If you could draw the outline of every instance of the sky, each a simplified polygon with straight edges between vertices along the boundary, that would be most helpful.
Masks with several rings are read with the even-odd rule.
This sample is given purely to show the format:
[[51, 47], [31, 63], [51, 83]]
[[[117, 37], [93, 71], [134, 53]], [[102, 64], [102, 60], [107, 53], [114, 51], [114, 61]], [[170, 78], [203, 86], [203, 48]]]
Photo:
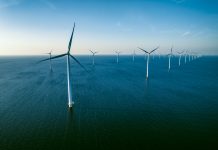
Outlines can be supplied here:
[[90, 54], [89, 50], [99, 51], [99, 54], [114, 54], [114, 51], [120, 51], [124, 54], [131, 54], [135, 49], [137, 53], [141, 53], [137, 47], [143, 48], [149, 51], [160, 45], [160, 49], [156, 53], [165, 54], [169, 52], [172, 45], [175, 53], [179, 51], [188, 50], [199, 54], [218, 55], [218, 1], [214, 0], [0, 0], [0, 55], [41, 55], [52, 50], [54, 55], [66, 52], [74, 21], [76, 25], [71, 51], [72, 54]]

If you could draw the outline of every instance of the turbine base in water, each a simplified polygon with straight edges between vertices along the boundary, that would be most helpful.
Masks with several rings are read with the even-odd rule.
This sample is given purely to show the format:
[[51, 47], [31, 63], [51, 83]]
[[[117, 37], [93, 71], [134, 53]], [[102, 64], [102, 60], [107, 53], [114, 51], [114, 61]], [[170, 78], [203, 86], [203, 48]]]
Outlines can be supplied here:
[[73, 100], [72, 102], [68, 103], [69, 108], [73, 108], [72, 107], [74, 104]]

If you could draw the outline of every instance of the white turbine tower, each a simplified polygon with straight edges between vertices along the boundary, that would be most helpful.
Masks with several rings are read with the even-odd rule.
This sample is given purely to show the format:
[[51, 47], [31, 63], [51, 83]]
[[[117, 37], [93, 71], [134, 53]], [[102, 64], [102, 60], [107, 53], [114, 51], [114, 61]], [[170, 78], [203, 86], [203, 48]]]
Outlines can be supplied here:
[[117, 65], [119, 62], [119, 56], [121, 52], [119, 51], [115, 51], [115, 52], [117, 55]]
[[148, 79], [149, 63], [149, 60], [150, 54], [157, 50], [159, 47], [158, 45], [158, 47], [149, 52], [147, 52], [147, 51], [143, 49], [138, 47], [138, 48], [147, 54], [147, 68], [146, 79]]
[[186, 56], [187, 58], [187, 49], [185, 52], [185, 65], [187, 61]]
[[132, 58], [134, 63], [135, 61], [135, 49], [133, 52], [133, 57]]
[[168, 62], [169, 60], [168, 65], [168, 71], [170, 71], [171, 65], [171, 60], [173, 47], [171, 47], [170, 55], [169, 53], [168, 56], [169, 59]]
[[95, 61], [94, 57], [96, 53], [97, 53], [99, 52], [94, 52], [90, 50], [90, 51], [92, 54], [92, 64], [95, 65]]
[[72, 41], [74, 33], [75, 26], [75, 22], [73, 28], [73, 29], [70, 39], [68, 46], [68, 49], [66, 53], [52, 57], [48, 59], [45, 59], [41, 61], [40, 62], [49, 60], [59, 58], [65, 56], [67, 56], [67, 86], [68, 84], [67, 88], [68, 86], [67, 92], [68, 90], [68, 106], [71, 108], [74, 103], [74, 101], [72, 99], [72, 91], [71, 87], [70, 72], [70, 58], [71, 58], [76, 62], [84, 69], [87, 71], [85, 67], [72, 55], [70, 53]]
[[189, 63], [190, 61], [190, 53], [188, 54], [189, 58]]
[[181, 64], [181, 58], [182, 54], [184, 51], [180, 52], [176, 52], [179, 54], [179, 67]]

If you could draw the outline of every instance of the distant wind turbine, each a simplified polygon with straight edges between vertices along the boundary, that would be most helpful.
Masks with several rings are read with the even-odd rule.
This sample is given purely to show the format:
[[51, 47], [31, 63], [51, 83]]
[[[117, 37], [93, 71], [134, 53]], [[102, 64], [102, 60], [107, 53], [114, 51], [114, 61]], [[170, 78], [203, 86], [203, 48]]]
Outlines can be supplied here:
[[186, 56], [187, 58], [187, 49], [185, 52], [185, 65], [187, 61]]
[[96, 53], [97, 53], [99, 52], [94, 52], [90, 50], [90, 51], [92, 54], [92, 58], [93, 66], [95, 64], [95, 60], [94, 57]]
[[196, 53], [194, 53], [194, 59], [197, 59], [198, 58], [198, 54]]
[[50, 71], [52, 71], [52, 69], [51, 59], [52, 55], [51, 57], [52, 54], [52, 49], [49, 53], [45, 53], [49, 55], [50, 65]]
[[176, 52], [179, 54], [179, 67], [181, 64], [181, 57], [183, 52], [184, 54], [184, 51], [180, 52]]
[[168, 64], [168, 71], [170, 71], [171, 65], [171, 60], [173, 47], [171, 47], [170, 54], [168, 54], [169, 61]]
[[133, 62], [135, 62], [135, 49], [133, 52]]
[[74, 33], [75, 26], [75, 22], [73, 28], [73, 29], [70, 39], [68, 46], [68, 49], [66, 53], [52, 57], [48, 59], [45, 59], [41, 61], [40, 62], [49, 60], [59, 58], [65, 56], [67, 56], [67, 77], [68, 91], [67, 89], [68, 93], [68, 106], [71, 108], [74, 103], [74, 101], [72, 101], [72, 91], [71, 87], [70, 72], [70, 58], [71, 58], [77, 63], [85, 70], [87, 71], [85, 67], [72, 55], [70, 53], [72, 41]]
[[154, 59], [154, 52], [153, 54], [153, 61]]
[[189, 63], [190, 61], [190, 53], [188, 54], [189, 58]]
[[119, 56], [121, 52], [119, 51], [115, 51], [115, 52], [117, 55], [117, 65], [119, 62]]
[[150, 54], [157, 50], [159, 47], [158, 45], [158, 47], [149, 52], [139, 47], [138, 48], [147, 54], [148, 58], [147, 56], [147, 68], [146, 79], [148, 79], [148, 75], [149, 65], [149, 60]]

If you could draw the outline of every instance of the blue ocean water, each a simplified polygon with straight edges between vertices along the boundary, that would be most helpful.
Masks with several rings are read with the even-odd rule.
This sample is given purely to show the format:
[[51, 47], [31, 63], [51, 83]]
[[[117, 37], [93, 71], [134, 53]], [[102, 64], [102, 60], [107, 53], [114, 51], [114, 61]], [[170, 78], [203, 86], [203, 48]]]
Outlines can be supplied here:
[[71, 67], [71, 75], [73, 99], [75, 104], [72, 110], [68, 110], [67, 97], [66, 58], [52, 60], [53, 71], [51, 72], [49, 68], [49, 62], [35, 63], [45, 57], [36, 57], [0, 57], [0, 150], [15, 149], [143, 149], [161, 149], [165, 148], [172, 149], [217, 148], [218, 134], [218, 57], [214, 56], [204, 56], [198, 59], [185, 63], [183, 57], [179, 68], [177, 56], [172, 58], [172, 67], [170, 72], [168, 72], [168, 57], [150, 57], [149, 80], [146, 80], [146, 61], [143, 56], [136, 56], [134, 63], [131, 56], [121, 56], [118, 64], [116, 64], [116, 56], [96, 56], [95, 62], [95, 66], [92, 65], [92, 58], [89, 56], [76, 56], [80, 62], [90, 71], [87, 73], [72, 60]]

